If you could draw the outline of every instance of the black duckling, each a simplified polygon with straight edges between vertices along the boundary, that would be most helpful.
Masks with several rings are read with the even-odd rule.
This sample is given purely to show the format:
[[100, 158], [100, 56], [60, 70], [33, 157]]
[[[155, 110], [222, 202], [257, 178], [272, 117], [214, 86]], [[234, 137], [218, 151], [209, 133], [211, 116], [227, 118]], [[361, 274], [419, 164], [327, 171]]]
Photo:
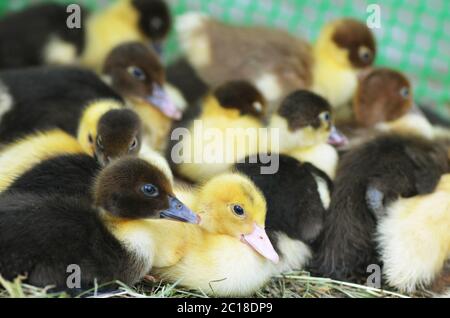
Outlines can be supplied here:
[[[80, 267], [80, 289], [92, 288], [96, 284], [103, 284], [119, 280], [132, 286], [151, 270], [153, 259], [153, 242], [145, 228], [146, 219], [162, 217], [197, 223], [197, 216], [174, 197], [170, 181], [161, 170], [149, 163], [140, 159], [128, 157], [116, 161], [96, 175], [92, 187], [92, 197], [75, 192], [60, 193], [53, 191], [42, 193], [32, 191], [9, 191], [0, 195], [0, 274], [9, 281], [20, 275], [26, 275], [26, 283], [42, 287], [52, 285], [57, 289], [68, 290], [68, 266], [74, 264]], [[82, 181], [82, 175], [90, 175], [91, 171], [82, 169], [68, 170], [69, 175], [58, 175], [73, 182]], [[94, 160], [85, 156], [84, 160]]]
[[448, 171], [447, 150], [439, 143], [434, 143], [420, 138], [397, 135], [387, 135], [379, 137], [344, 154], [340, 161], [334, 186], [330, 207], [325, 219], [324, 229], [319, 240], [318, 253], [314, 261], [313, 271], [321, 275], [342, 280], [358, 280], [366, 273], [367, 265], [379, 263], [375, 246], [374, 237], [378, 217], [382, 217], [386, 210], [386, 206], [400, 197], [407, 198], [417, 195], [429, 193], [433, 191], [442, 175]]
[[[138, 41], [142, 43], [152, 43], [158, 51], [161, 51], [161, 45], [171, 27], [171, 16], [168, 6], [164, 1], [152, 0], [120, 0], [100, 12], [91, 13], [81, 6], [79, 19], [73, 18], [74, 11], [68, 11], [68, 5], [52, 3], [34, 5], [21, 11], [8, 14], [0, 20], [0, 69], [25, 67], [49, 64], [70, 64], [79, 63], [97, 70], [101, 68], [106, 57], [112, 48], [122, 43], [130, 41]], [[68, 24], [77, 21], [81, 22], [79, 27], [69, 27]]]

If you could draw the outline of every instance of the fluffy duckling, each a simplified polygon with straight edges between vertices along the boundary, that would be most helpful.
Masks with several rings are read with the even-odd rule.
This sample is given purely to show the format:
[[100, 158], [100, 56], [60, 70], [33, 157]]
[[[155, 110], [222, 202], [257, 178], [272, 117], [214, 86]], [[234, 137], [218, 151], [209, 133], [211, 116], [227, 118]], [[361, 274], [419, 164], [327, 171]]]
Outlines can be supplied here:
[[278, 140], [271, 140], [270, 145], [271, 149], [291, 156], [302, 162], [310, 162], [318, 168], [326, 173], [329, 177], [334, 178], [338, 161], [338, 155], [334, 146], [339, 147], [345, 145], [347, 141], [346, 137], [337, 130], [333, 123], [332, 112], [329, 103], [323, 98], [310, 91], [302, 90], [297, 90], [286, 97], [275, 114], [271, 116], [269, 127], [273, 129], [278, 129], [279, 135]]
[[86, 33], [85, 37], [86, 41], [85, 48], [80, 58], [81, 64], [91, 68], [99, 70], [102, 66], [106, 57], [113, 48], [125, 42], [134, 41], [144, 43], [151, 42], [157, 52], [161, 53], [163, 40], [167, 37], [172, 25], [170, 9], [164, 0], [119, 0], [104, 10], [93, 14], [86, 20]]
[[69, 67], [45, 68], [36, 68], [11, 71], [0, 73], [0, 140], [13, 140], [18, 137], [17, 130], [23, 130], [27, 134], [47, 126], [56, 126], [73, 134], [77, 127], [73, 120], [79, 117], [84, 105], [98, 99], [112, 99], [122, 102], [121, 95], [131, 107], [141, 116], [146, 140], [152, 148], [160, 149], [167, 137], [173, 118], [177, 119], [181, 118], [181, 112], [171, 100], [164, 88], [164, 70], [157, 57], [150, 49], [139, 43], [126, 43], [114, 49], [110, 54], [106, 61], [102, 78], [106, 81], [107, 85], [95, 74], [87, 70]]
[[16, 68], [49, 64], [71, 64], [80, 62], [86, 66], [99, 70], [102, 66], [107, 55], [115, 46], [128, 41], [152, 42], [157, 48], [161, 49], [161, 42], [167, 35], [171, 27], [171, 18], [169, 9], [164, 1], [130, 0], [120, 0], [104, 10], [91, 14], [81, 7], [80, 27], [69, 27], [67, 22], [76, 22], [69, 16], [74, 12], [67, 12], [67, 6], [55, 3], [35, 5], [18, 12], [11, 13], [0, 20], [0, 41], [2, 45], [0, 49], [0, 68]]
[[83, 116], [78, 133], [78, 139], [59, 129], [50, 130], [29, 135], [7, 145], [0, 154], [0, 192], [10, 185], [16, 177], [44, 160], [65, 154], [86, 154], [94, 158], [102, 166], [106, 166], [110, 161], [126, 155], [139, 155], [141, 145], [140, 119], [132, 110], [124, 109], [117, 109], [115, 104], [105, 103], [102, 107], [88, 107]]
[[326, 212], [329, 206], [332, 188], [332, 182], [326, 174], [309, 163], [302, 163], [292, 157], [284, 155], [279, 155], [277, 172], [270, 174], [262, 173], [262, 167], [268, 166], [261, 161], [259, 156], [253, 156], [246, 158], [244, 163], [237, 163], [235, 167], [237, 171], [248, 176], [263, 193], [267, 203], [266, 230], [269, 237], [280, 257], [280, 262], [276, 266], [276, 271], [280, 273], [303, 269], [311, 259], [314, 252], [316, 240], [321, 233]]
[[[59, 129], [76, 136], [84, 152], [95, 157], [103, 164], [107, 164], [110, 159], [125, 154], [136, 154], [140, 151], [141, 139], [141, 122], [139, 116], [130, 109], [126, 109], [122, 103], [112, 99], [103, 99], [95, 100], [87, 105], [75, 105], [70, 99], [66, 99], [66, 104], [56, 105], [57, 100], [50, 100], [38, 105], [33, 103], [21, 102], [17, 103], [4, 115], [0, 124], [0, 141], [13, 147], [17, 144], [26, 144], [30, 142], [35, 146], [33, 132], [44, 132]], [[66, 148], [64, 141], [67, 137], [63, 136], [59, 145], [55, 139], [54, 147]], [[57, 108], [68, 106], [63, 112]], [[54, 151], [50, 148], [49, 152]]]
[[207, 180], [218, 174], [229, 170], [233, 163], [251, 153], [256, 153], [258, 149], [258, 128], [263, 128], [266, 106], [265, 99], [255, 87], [246, 81], [232, 81], [219, 86], [208, 96], [202, 102], [197, 108], [193, 107], [186, 114], [184, 120], [174, 127], [167, 153], [176, 172], [182, 177], [195, 182]]
[[[37, 194], [33, 192], [10, 192], [0, 195], [0, 271], [7, 280], [13, 280], [16, 276], [26, 274], [26, 281], [33, 285], [43, 287], [53, 285], [58, 289], [71, 290], [67, 283], [69, 265], [76, 264], [81, 272], [81, 289], [93, 288], [95, 284], [109, 283], [119, 280], [132, 286], [149, 272], [153, 262], [152, 252], [155, 248], [145, 229], [146, 220], [152, 218], [169, 218], [183, 221], [198, 222], [197, 216], [188, 209], [174, 196], [170, 182], [158, 168], [145, 161], [135, 158], [124, 158], [113, 163], [96, 175], [92, 191], [92, 198], [75, 192], [65, 195], [52, 192]], [[75, 173], [68, 168], [67, 172], [73, 182], [77, 182], [81, 175], [91, 174], [81, 168]], [[94, 162], [92, 158], [83, 157]], [[61, 175], [67, 179], [68, 175]]]
[[204, 82], [214, 86], [228, 80], [244, 79], [250, 81], [263, 92], [271, 104], [278, 105], [279, 101], [294, 90], [301, 88], [311, 89], [328, 99], [333, 106], [339, 106], [351, 100], [357, 85], [357, 75], [358, 71], [373, 64], [376, 52], [375, 40], [370, 30], [364, 23], [351, 19], [341, 19], [330, 23], [324, 27], [314, 47], [305, 41], [292, 35], [285, 31], [272, 28], [232, 26], [215, 20], [201, 13], [191, 12], [178, 17], [176, 25], [180, 43], [190, 63]]
[[175, 103], [174, 93], [171, 93], [170, 87], [165, 83], [165, 71], [159, 59], [152, 50], [140, 43], [134, 42], [130, 42], [119, 46], [113, 49], [108, 56], [104, 65], [102, 73], [102, 77], [115, 91], [119, 93], [140, 116], [144, 125], [145, 134], [150, 145], [157, 150], [164, 150], [166, 146], [167, 136], [172, 125], [172, 121], [181, 119], [182, 115], [181, 106], [179, 103]]
[[420, 127], [415, 130], [424, 132], [421, 135], [428, 137], [426, 132], [432, 130], [431, 125], [427, 125], [425, 117], [423, 119], [413, 113], [413, 93], [411, 85], [408, 79], [401, 73], [391, 69], [385, 68], [374, 68], [361, 75], [357, 90], [353, 99], [351, 110], [344, 114], [344, 111], [339, 112], [336, 119], [339, 129], [342, 130], [349, 139], [349, 143], [346, 148], [351, 148], [375, 137], [381, 132], [405, 130], [407, 126], [415, 127]]
[[446, 149], [444, 145], [413, 137], [406, 137], [398, 135], [388, 135], [379, 137], [367, 143], [352, 149], [341, 158], [337, 172], [329, 210], [325, 218], [324, 229], [319, 240], [318, 252], [314, 260], [314, 271], [321, 275], [342, 280], [356, 280], [366, 273], [368, 264], [378, 264], [374, 239], [377, 221], [377, 215], [382, 215], [389, 204], [400, 197], [407, 198], [432, 192], [436, 186], [442, 174], [446, 173], [449, 168]]
[[413, 105], [413, 97], [411, 85], [408, 79], [401, 73], [391, 69], [383, 68], [376, 68], [370, 72], [360, 81], [353, 100], [353, 109], [355, 120], [358, 126], [367, 127], [374, 127], [377, 123], [390, 122], [400, 118], [409, 112]]
[[420, 288], [429, 288], [437, 293], [450, 292], [450, 174], [445, 174], [441, 179], [434, 193], [407, 198], [400, 198], [389, 206], [380, 221], [377, 228], [377, 236], [380, 253], [380, 257], [384, 264], [383, 271], [390, 285], [397, 288], [403, 292], [411, 293]]
[[[249, 179], [239, 174], [222, 174], [210, 180], [195, 192], [190, 194], [194, 196], [191, 208], [198, 213], [200, 220], [199, 225], [193, 225], [157, 220], [148, 221], [148, 228], [155, 240], [155, 252], [152, 272], [164, 279], [192, 289], [198, 289], [210, 295], [221, 296], [250, 296], [269, 280], [273, 271], [272, 262], [278, 262], [278, 257], [264, 229], [266, 209], [266, 204], [262, 194]], [[170, 240], [164, 239], [170, 236]]]

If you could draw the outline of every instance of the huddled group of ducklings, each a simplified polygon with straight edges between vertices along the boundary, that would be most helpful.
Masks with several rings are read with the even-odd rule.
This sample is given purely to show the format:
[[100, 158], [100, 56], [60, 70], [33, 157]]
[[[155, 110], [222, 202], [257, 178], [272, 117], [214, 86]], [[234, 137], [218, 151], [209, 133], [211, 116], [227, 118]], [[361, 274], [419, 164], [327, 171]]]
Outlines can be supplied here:
[[[148, 276], [216, 296], [251, 296], [275, 275], [305, 269], [316, 275], [354, 282], [366, 282], [368, 265], [381, 265], [385, 284], [407, 293], [424, 288], [441, 295], [450, 292], [450, 136], [448, 123], [429, 119], [413, 101], [412, 87], [406, 76], [392, 69], [372, 67], [377, 49], [374, 35], [364, 23], [346, 17], [326, 24], [314, 44], [276, 28], [231, 26], [204, 14], [189, 12], [178, 17], [174, 23], [183, 55], [165, 68], [161, 62], [163, 44], [173, 24], [169, 8], [163, 0], [118, 0], [103, 10], [91, 13], [82, 8], [82, 28], [68, 29], [66, 6], [52, 3], [33, 6], [0, 19], [0, 275], [10, 281], [21, 275], [28, 284], [74, 293], [117, 280], [132, 286]], [[199, 121], [205, 129], [212, 128], [224, 132], [228, 129], [273, 129], [279, 134], [262, 149], [264, 135], [256, 132], [246, 139], [247, 147], [235, 149], [243, 137], [240, 133], [226, 134], [221, 147], [236, 160], [229, 161], [216, 153], [210, 162], [191, 160], [211, 141], [204, 137], [205, 131], [194, 129]], [[80, 284], [75, 290], [67, 287], [68, 266], [75, 264], [80, 267]], [[277, 157], [277, 170], [273, 173], [261, 173], [268, 165], [263, 154]], [[181, 146], [192, 149], [174, 161], [173, 150]], [[178, 127], [189, 133], [180, 141], [171, 137]]]

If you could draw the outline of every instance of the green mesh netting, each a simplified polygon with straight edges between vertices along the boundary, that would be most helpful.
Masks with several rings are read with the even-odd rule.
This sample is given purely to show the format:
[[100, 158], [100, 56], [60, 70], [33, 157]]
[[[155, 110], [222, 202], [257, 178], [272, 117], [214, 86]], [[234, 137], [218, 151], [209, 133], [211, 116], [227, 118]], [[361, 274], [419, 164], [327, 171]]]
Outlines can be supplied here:
[[[381, 28], [373, 30], [377, 37], [380, 46], [376, 64], [395, 68], [405, 72], [413, 81], [417, 100], [436, 107], [442, 116], [450, 117], [450, 0], [381, 0], [375, 1], [355, 0], [168, 0], [176, 16], [190, 10], [205, 12], [221, 20], [242, 25], [268, 25], [287, 29], [293, 33], [313, 41], [324, 23], [336, 17], [351, 16], [364, 21], [368, 15], [366, 9], [369, 4], [376, 3], [381, 7]], [[0, 4], [0, 14], [10, 10], [20, 9], [28, 4], [42, 2], [42, 0], [2, 0]], [[76, 2], [92, 8], [97, 8], [107, 5], [111, 0], [56, 0], [65, 3]], [[179, 52], [175, 34], [172, 34], [167, 44], [167, 61], [173, 59]]]

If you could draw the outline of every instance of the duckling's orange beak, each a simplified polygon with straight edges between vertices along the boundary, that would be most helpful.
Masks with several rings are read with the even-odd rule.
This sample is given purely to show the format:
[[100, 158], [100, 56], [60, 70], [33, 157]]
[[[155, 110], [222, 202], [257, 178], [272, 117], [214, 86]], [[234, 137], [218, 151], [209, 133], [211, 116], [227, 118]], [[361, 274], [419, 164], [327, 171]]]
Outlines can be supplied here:
[[274, 263], [279, 263], [279, 256], [275, 250], [266, 233], [266, 231], [255, 223], [254, 225], [254, 229], [252, 233], [246, 235], [242, 235], [241, 240], [242, 241], [247, 244], [260, 254]]

